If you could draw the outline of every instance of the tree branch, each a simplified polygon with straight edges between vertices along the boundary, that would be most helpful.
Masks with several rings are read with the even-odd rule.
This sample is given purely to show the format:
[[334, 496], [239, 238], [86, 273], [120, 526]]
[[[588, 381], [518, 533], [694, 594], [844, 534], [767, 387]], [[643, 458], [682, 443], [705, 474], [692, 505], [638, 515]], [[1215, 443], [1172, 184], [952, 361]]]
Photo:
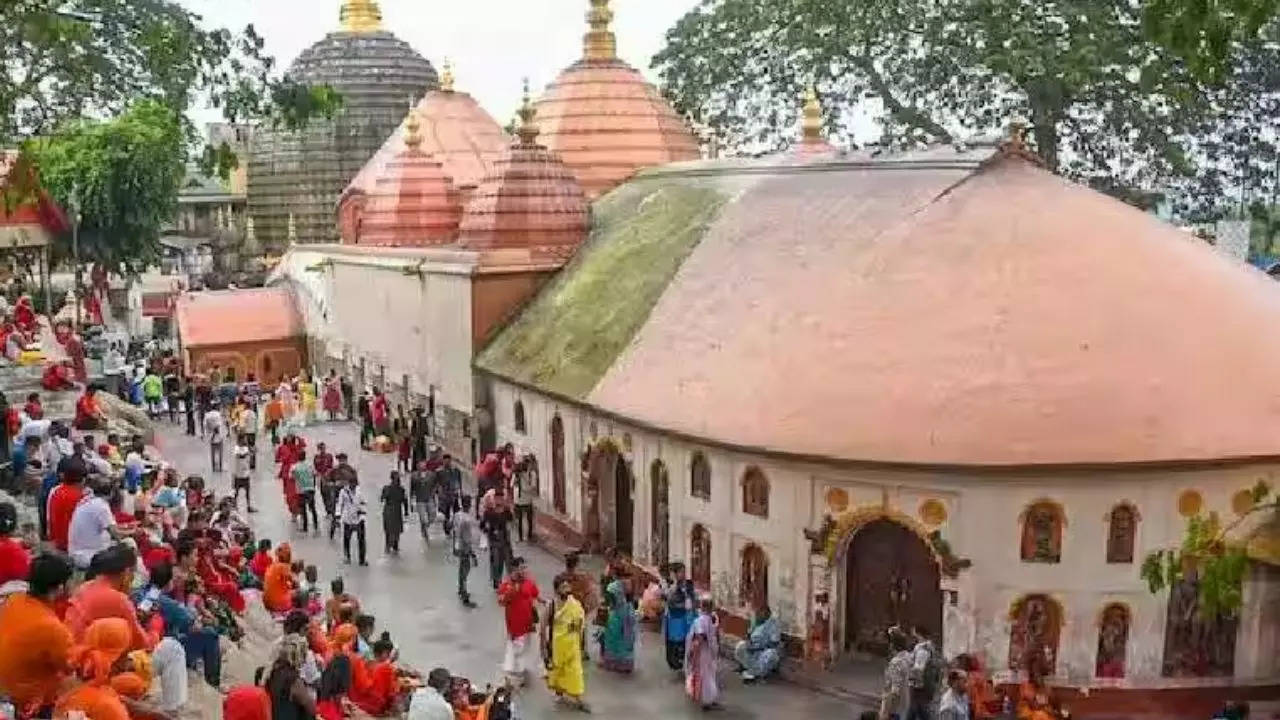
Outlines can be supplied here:
[[912, 127], [926, 132], [934, 136], [938, 141], [946, 143], [952, 142], [953, 137], [948, 131], [921, 110], [907, 105], [897, 98], [887, 81], [875, 66], [872, 58], [864, 55], [854, 57], [853, 62], [867, 77], [869, 85], [881, 100], [889, 113], [896, 119]]

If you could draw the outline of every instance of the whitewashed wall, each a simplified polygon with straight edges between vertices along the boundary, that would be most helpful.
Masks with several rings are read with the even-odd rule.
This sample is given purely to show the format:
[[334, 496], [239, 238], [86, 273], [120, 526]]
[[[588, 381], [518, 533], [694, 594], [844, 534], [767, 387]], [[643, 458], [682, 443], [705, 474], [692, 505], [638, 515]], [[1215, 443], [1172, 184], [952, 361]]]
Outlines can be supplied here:
[[[720, 603], [735, 607], [741, 551], [748, 542], [761, 546], [770, 558], [769, 600], [793, 633], [802, 634], [810, 607], [809, 547], [802, 530], [821, 525], [828, 488], [845, 488], [852, 508], [883, 506], [917, 520], [922, 502], [932, 499], [943, 503], [948, 519], [938, 527], [958, 557], [972, 558], [974, 565], [943, 586], [959, 592], [957, 605], [944, 607], [944, 638], [948, 654], [975, 650], [996, 670], [1007, 667], [1012, 604], [1024, 595], [1042, 593], [1057, 599], [1064, 611], [1057, 675], [1078, 685], [1165, 686], [1199, 682], [1161, 678], [1167, 594], [1152, 595], [1139, 575], [1142, 559], [1154, 549], [1178, 545], [1187, 523], [1178, 510], [1178, 498], [1185, 489], [1201, 493], [1205, 509], [1232, 518], [1231, 496], [1277, 471], [1275, 466], [1261, 466], [1185, 471], [1102, 472], [982, 476], [862, 469], [786, 461], [701, 446], [622, 424], [495, 379], [493, 398], [500, 442], [508, 440], [538, 455], [545, 508], [550, 509], [552, 488], [550, 424], [557, 412], [565, 424], [567, 519], [580, 528], [582, 514], [579, 459], [595, 423], [599, 437], [631, 435], [635, 476], [635, 542], [639, 558], [648, 547], [651, 521], [649, 464], [659, 458], [667, 465], [670, 479], [671, 558], [689, 559], [691, 527], [700, 522], [712, 533], [712, 580]], [[1020, 517], [1027, 506], [1044, 498], [1062, 505], [1066, 515], [1060, 564], [1022, 563]], [[1100, 612], [1112, 601], [1126, 604], [1132, 614], [1124, 680], [1096, 680], [1094, 676]], [[1244, 621], [1237, 644], [1236, 679], [1249, 682], [1280, 680], [1276, 660], [1265, 650], [1278, 642], [1275, 629]], [[1108, 512], [1126, 500], [1139, 510], [1133, 564], [1107, 564]], [[753, 464], [763, 469], [771, 484], [769, 519], [742, 514], [740, 477]], [[710, 502], [689, 495], [689, 463], [695, 450], [702, 450], [712, 465], [712, 492]], [[843, 626], [842, 604], [836, 601], [844, 586], [844, 567], [833, 571], [833, 620]], [[519, 398], [526, 409], [527, 433], [517, 433], [514, 426], [514, 403]], [[1273, 578], [1268, 592], [1277, 593]]]
[[470, 265], [445, 258], [439, 261], [427, 260], [421, 250], [364, 254], [338, 248], [303, 246], [288, 253], [272, 281], [292, 283], [299, 298], [309, 336], [321, 341], [330, 357], [342, 358], [345, 351], [353, 358], [366, 357], [371, 375], [379, 363], [385, 366], [388, 382], [397, 383], [408, 374], [411, 391], [425, 396], [434, 385], [437, 401], [469, 415], [473, 407]]

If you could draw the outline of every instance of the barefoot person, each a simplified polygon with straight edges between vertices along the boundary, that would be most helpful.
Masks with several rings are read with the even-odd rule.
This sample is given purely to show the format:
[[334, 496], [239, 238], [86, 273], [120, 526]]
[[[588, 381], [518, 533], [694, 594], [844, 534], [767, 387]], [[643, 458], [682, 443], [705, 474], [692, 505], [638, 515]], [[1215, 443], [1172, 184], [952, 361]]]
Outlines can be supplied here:
[[686, 676], [686, 692], [692, 700], [704, 709], [711, 709], [718, 706], [720, 690], [716, 673], [719, 654], [719, 630], [712, 599], [708, 596], [701, 599], [698, 617], [693, 621], [687, 641], [685, 662]]
[[539, 600], [539, 590], [533, 579], [528, 575], [524, 559], [519, 557], [512, 559], [510, 575], [498, 587], [498, 599], [504, 610], [507, 634], [506, 651], [502, 669], [505, 675], [513, 682], [522, 685], [526, 684], [538, 651], [538, 640], [535, 632], [537, 621], [535, 605]]
[[549, 664], [547, 682], [549, 689], [556, 694], [558, 701], [587, 711], [587, 706], [583, 698], [585, 694], [585, 682], [581, 649], [586, 616], [581, 604], [572, 594], [570, 581], [562, 580], [556, 588], [557, 597], [551, 612], [551, 625], [549, 649]]

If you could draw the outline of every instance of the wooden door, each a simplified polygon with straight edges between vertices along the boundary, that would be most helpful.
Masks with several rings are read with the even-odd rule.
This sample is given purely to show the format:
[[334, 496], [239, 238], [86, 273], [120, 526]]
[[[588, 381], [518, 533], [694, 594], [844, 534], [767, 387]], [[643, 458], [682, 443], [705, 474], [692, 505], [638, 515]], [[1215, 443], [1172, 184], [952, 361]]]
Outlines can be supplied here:
[[632, 475], [629, 463], [621, 457], [617, 457], [614, 464], [615, 536], [615, 543], [618, 550], [626, 556], [632, 556], [633, 550], [634, 502], [632, 491]]
[[552, 421], [551, 426], [552, 464], [553, 483], [552, 492], [554, 509], [561, 514], [566, 514], [566, 490], [565, 443], [563, 422], [559, 416], [555, 416]]
[[940, 640], [942, 623], [942, 600], [939, 571], [930, 550], [920, 538], [900, 524], [887, 520], [875, 520], [857, 531], [847, 551], [847, 560], [845, 649], [861, 651], [883, 656], [888, 653], [887, 630], [895, 625], [903, 627], [920, 626], [936, 641]]

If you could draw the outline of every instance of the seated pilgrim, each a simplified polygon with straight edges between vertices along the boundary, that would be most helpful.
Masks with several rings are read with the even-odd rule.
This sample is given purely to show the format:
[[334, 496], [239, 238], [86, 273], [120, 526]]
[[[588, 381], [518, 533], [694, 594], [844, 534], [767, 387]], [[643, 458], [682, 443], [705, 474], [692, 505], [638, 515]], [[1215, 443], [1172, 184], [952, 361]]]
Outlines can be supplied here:
[[781, 661], [781, 630], [777, 618], [773, 616], [768, 604], [760, 603], [754, 612], [747, 638], [736, 645], [734, 653], [735, 660], [742, 668], [741, 678], [748, 682], [766, 677], [777, 671]]

